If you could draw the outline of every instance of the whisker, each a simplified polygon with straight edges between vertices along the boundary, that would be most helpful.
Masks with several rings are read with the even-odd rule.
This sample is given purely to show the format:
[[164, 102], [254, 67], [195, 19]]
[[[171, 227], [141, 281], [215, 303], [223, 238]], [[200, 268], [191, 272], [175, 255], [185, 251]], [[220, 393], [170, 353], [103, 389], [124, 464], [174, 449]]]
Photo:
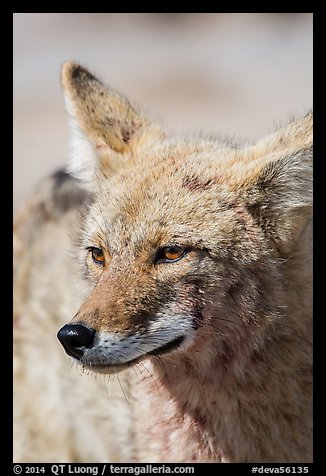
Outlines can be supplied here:
[[134, 372], [137, 379], [137, 384], [138, 386], [140, 382], [139, 378], [139, 375], [138, 375], [136, 370], [137, 366], [138, 365], [134, 365], [131, 367]]
[[119, 385], [126, 401], [129, 405], [129, 400], [127, 398], [125, 393], [123, 389], [123, 387], [121, 383], [120, 379], [117, 373], [115, 374], [119, 383]]
[[109, 374], [108, 382], [107, 381], [105, 378], [104, 381], [107, 397], [109, 401], [110, 398], [109, 393], [107, 385], [107, 383], [109, 383], [110, 377], [110, 376]]
[[146, 366], [143, 362], [140, 362], [140, 365], [142, 365], [142, 367], [146, 370], [150, 377], [152, 379], [156, 386], [157, 390], [159, 390], [159, 386], [157, 382], [157, 380]]
[[244, 328], [244, 326], [235, 321], [230, 320], [218, 317], [217, 320], [223, 321], [237, 325], [242, 328]]
[[167, 377], [168, 375], [168, 373], [160, 356], [155, 356], [156, 361], [157, 360], [161, 367], [164, 372], [164, 376]]

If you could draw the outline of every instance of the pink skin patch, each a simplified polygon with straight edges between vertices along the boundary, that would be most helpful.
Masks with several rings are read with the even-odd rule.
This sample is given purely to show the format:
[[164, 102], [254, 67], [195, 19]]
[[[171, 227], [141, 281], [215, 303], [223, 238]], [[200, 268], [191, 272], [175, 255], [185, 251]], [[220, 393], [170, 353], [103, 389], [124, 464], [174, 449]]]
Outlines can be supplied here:
[[202, 324], [203, 317], [202, 313], [203, 307], [203, 303], [202, 298], [199, 291], [199, 283], [195, 282], [188, 282], [183, 285], [182, 290], [182, 294], [184, 297], [180, 299], [180, 303], [182, 303], [180, 307], [180, 311], [184, 312], [186, 308], [187, 313], [192, 317], [192, 326], [196, 331]]
[[187, 188], [191, 191], [200, 191], [198, 192], [204, 191], [210, 188], [214, 185], [214, 182], [210, 179], [204, 182], [201, 181], [198, 177], [194, 176], [187, 176], [183, 178], [182, 186], [186, 188]]
[[225, 175], [220, 174], [206, 180], [202, 180], [196, 176], [193, 175], [184, 177], [182, 182], [182, 186], [192, 192], [202, 192], [204, 191], [212, 188], [220, 183], [222, 183], [225, 181], [226, 177]]
[[258, 243], [259, 241], [255, 223], [253, 218], [250, 214], [243, 206], [237, 204], [233, 207], [237, 215], [239, 221], [244, 228], [248, 236], [253, 242]]
[[106, 144], [98, 144], [100, 143], [96, 144], [96, 148], [97, 150], [101, 150], [106, 147]]

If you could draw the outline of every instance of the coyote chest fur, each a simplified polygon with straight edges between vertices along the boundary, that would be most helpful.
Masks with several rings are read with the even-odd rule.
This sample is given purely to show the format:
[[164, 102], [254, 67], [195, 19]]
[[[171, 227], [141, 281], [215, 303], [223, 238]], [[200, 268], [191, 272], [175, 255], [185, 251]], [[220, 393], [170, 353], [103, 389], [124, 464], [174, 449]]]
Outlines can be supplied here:
[[132, 461], [187, 462], [307, 462], [312, 460], [311, 353], [311, 194], [312, 114], [290, 123], [251, 146], [227, 146], [211, 140], [172, 139], [129, 104], [125, 98], [107, 88], [86, 70], [75, 63], [66, 63], [62, 70], [62, 82], [73, 131], [73, 156], [65, 177], [87, 193], [88, 202], [78, 234], [78, 259], [89, 291], [75, 316], [59, 330], [58, 337], [66, 352], [86, 370], [102, 374], [113, 374], [133, 381], [130, 440]]

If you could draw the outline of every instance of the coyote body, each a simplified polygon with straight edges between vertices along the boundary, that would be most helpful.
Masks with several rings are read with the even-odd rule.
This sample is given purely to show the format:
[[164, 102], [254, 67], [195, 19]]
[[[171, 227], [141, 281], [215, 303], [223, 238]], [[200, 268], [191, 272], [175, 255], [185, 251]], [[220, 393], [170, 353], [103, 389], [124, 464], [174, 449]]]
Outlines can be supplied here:
[[[110, 90], [78, 64], [66, 63], [62, 71], [62, 82], [73, 131], [73, 156], [67, 171], [54, 174], [16, 219], [15, 321], [16, 333], [16, 460], [40, 461], [45, 458], [64, 461], [213, 462], [308, 462], [312, 460], [312, 437], [311, 222], [312, 117], [311, 113], [250, 146], [221, 145], [214, 140], [170, 139], [118, 94]], [[65, 349], [90, 375], [79, 376], [52, 338], [63, 323], [58, 336]], [[69, 232], [74, 227], [79, 247], [70, 245]], [[24, 394], [28, 385], [34, 389], [35, 402]], [[78, 250], [78, 256], [69, 252], [70, 247]], [[86, 285], [76, 279], [83, 274]]]

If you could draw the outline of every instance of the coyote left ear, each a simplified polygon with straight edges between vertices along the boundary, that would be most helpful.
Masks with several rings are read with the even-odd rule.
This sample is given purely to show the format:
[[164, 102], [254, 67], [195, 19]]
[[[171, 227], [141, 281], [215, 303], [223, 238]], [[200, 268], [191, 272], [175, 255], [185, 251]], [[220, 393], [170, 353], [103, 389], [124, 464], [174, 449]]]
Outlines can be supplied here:
[[148, 119], [136, 111], [124, 97], [103, 85], [100, 81], [80, 65], [72, 62], [67, 62], [62, 66], [61, 80], [68, 112], [72, 120], [73, 136], [73, 157], [69, 168], [72, 173], [92, 188], [95, 176], [110, 175], [128, 160], [133, 154], [135, 147], [158, 135], [163, 135], [159, 128], [151, 124]]
[[255, 168], [253, 176], [242, 185], [246, 190], [245, 194], [248, 209], [281, 254], [288, 255], [295, 245], [312, 214], [312, 115], [308, 114], [302, 120], [294, 122], [284, 129], [257, 144], [256, 149], [256, 157], [260, 155], [261, 151], [265, 149], [262, 159], [265, 163], [261, 167]]

